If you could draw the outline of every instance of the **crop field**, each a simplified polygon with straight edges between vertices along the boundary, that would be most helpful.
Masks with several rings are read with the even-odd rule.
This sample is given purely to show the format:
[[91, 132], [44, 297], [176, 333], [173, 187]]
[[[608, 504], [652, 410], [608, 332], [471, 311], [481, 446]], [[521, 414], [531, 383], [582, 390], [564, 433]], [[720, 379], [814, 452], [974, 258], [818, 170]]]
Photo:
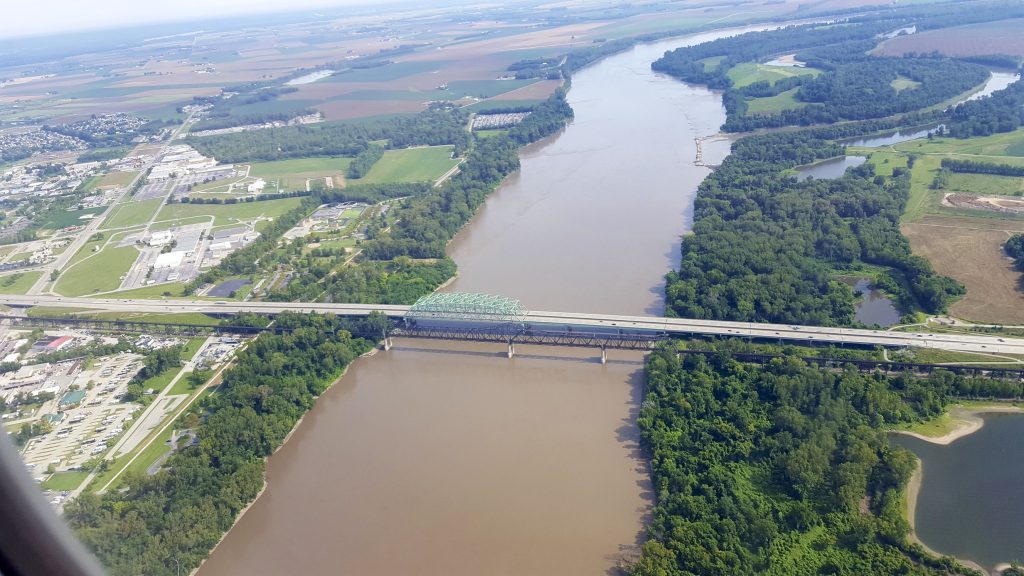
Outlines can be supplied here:
[[128, 272], [138, 255], [138, 250], [131, 246], [121, 247], [114, 247], [110, 246], [66, 269], [58, 279], [54, 290], [60, 294], [67, 296], [82, 296], [114, 290], [120, 286], [122, 276]]
[[1024, 323], [1024, 276], [1005, 255], [1001, 247], [1013, 231], [1024, 231], [1024, 223], [972, 219], [968, 218], [928, 217], [916, 222], [903, 225], [902, 230], [911, 243], [914, 253], [928, 259], [939, 273], [955, 278], [967, 287], [967, 295], [951, 307], [950, 312], [958, 317], [981, 322], [1008, 324]]
[[874, 55], [899, 56], [910, 52], [929, 53], [935, 51], [948, 56], [971, 56], [997, 54], [1016, 56], [1024, 56], [1024, 19], [1009, 19], [1007, 20], [920, 32], [910, 35], [900, 36], [886, 41], [873, 51]]
[[213, 204], [196, 204], [178, 203], [165, 205], [158, 214], [157, 219], [161, 221], [191, 219], [198, 220], [204, 217], [209, 221], [212, 217], [214, 226], [225, 225], [236, 222], [247, 221], [259, 218], [275, 218], [298, 206], [302, 198], [285, 198], [276, 200], [217, 205]]
[[806, 103], [796, 100], [795, 96], [798, 88], [794, 88], [771, 97], [759, 98], [751, 98], [747, 100], [747, 114], [771, 114], [780, 112], [783, 110], [799, 108], [807, 105]]
[[799, 76], [818, 76], [822, 71], [813, 68], [774, 66], [755, 63], [741, 63], [730, 69], [727, 75], [732, 81], [735, 87], [740, 88], [761, 81], [767, 81], [770, 85], [781, 79]]
[[402, 182], [433, 181], [438, 179], [457, 164], [457, 160], [451, 158], [453, 148], [449, 146], [438, 146], [386, 151], [383, 157], [371, 169], [365, 177], [354, 182], [363, 183], [379, 183]]
[[160, 198], [147, 200], [124, 202], [114, 205], [111, 210], [111, 213], [103, 224], [103, 228], [119, 228], [145, 224], [156, 212], [164, 200]]
[[347, 83], [384, 82], [393, 81], [413, 75], [438, 71], [448, 66], [451, 62], [445, 61], [408, 61], [404, 62], [396, 62], [383, 66], [372, 68], [353, 70], [336, 73], [320, 82], [342, 82]]
[[16, 294], [21, 295], [26, 293], [42, 275], [42, 271], [34, 271], [30, 272], [20, 272], [7, 275], [0, 277], [0, 294]]
[[329, 177], [333, 179], [337, 187], [343, 186], [345, 176], [352, 159], [344, 157], [330, 157], [328, 158], [305, 158], [256, 163], [251, 164], [250, 176], [277, 183], [278, 190], [303, 190], [308, 179], [323, 179]]

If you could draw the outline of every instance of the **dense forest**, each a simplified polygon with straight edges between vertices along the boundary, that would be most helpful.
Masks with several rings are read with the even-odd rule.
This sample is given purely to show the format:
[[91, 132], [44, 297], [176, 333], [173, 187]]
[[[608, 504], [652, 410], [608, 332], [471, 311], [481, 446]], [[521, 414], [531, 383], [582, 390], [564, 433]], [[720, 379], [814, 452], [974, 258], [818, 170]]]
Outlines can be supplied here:
[[468, 145], [470, 136], [465, 129], [468, 118], [466, 112], [454, 108], [436, 107], [415, 115], [361, 122], [313, 124], [219, 135], [189, 138], [188, 143], [206, 156], [212, 156], [223, 162], [271, 161], [292, 158], [324, 156], [355, 156], [366, 150], [371, 141], [386, 140], [388, 149], [398, 149], [416, 145], [454, 145], [458, 156]]
[[982, 389], [993, 395], [1020, 394], [1019, 385], [1005, 391], [995, 381], [967, 379], [941, 371], [925, 379], [904, 375], [891, 377], [849, 370], [821, 370], [796, 359], [775, 359], [767, 366], [738, 363], [725, 354], [710, 359], [694, 356], [680, 357], [669, 347], [651, 354], [646, 367], [648, 392], [638, 419], [644, 445], [650, 453], [657, 500], [641, 559], [629, 570], [632, 576], [693, 576], [831, 574], [978, 574], [946, 558], [931, 558], [918, 545], [905, 542], [909, 527], [903, 517], [901, 493], [915, 465], [912, 453], [888, 444], [885, 429], [896, 424], [925, 420], [939, 415], [952, 397]]
[[947, 130], [950, 135], [959, 138], [968, 138], [974, 136], [986, 136], [997, 133], [1011, 132], [1024, 125], [1024, 82], [1017, 81], [1005, 89], [994, 93], [988, 97], [962, 103], [950, 111]]
[[364, 177], [370, 170], [384, 155], [384, 147], [374, 144], [370, 144], [354, 158], [349, 167], [346, 176], [350, 179], [358, 179]]
[[1024, 234], [1019, 233], [1014, 235], [1004, 244], [1004, 249], [1009, 256], [1014, 259], [1018, 268], [1024, 270]]
[[64, 518], [112, 575], [174, 575], [176, 567], [168, 558], [176, 558], [186, 573], [198, 566], [233, 523], [240, 511], [256, 498], [264, 483], [264, 461], [281, 443], [302, 416], [354, 358], [367, 351], [381, 332], [381, 318], [347, 321], [330, 316], [285, 314], [276, 317], [276, 325], [287, 334], [262, 334], [237, 355], [234, 366], [226, 371], [217, 394], [209, 396], [182, 417], [181, 425], [194, 429], [199, 442], [174, 453], [156, 475], [129, 475], [124, 482], [125, 490], [112, 490], [99, 497], [87, 491], [67, 506]]
[[693, 234], [683, 238], [681, 268], [667, 276], [667, 314], [680, 317], [822, 325], [844, 325], [853, 322], [853, 296], [849, 288], [831, 277], [838, 270], [855, 269], [860, 262], [889, 267], [892, 284], [907, 290], [907, 303], [929, 312], [940, 312], [965, 289], [951, 279], [936, 275], [927, 261], [911, 254], [910, 245], [899, 231], [898, 222], [909, 194], [909, 171], [896, 170], [890, 179], [875, 176], [871, 165], [864, 165], [835, 180], [808, 179], [800, 183], [785, 171], [791, 167], [842, 154], [844, 148], [832, 140], [858, 129], [869, 130], [885, 124], [878, 123], [749, 137], [738, 141], [724, 163], [700, 185], [695, 203]]

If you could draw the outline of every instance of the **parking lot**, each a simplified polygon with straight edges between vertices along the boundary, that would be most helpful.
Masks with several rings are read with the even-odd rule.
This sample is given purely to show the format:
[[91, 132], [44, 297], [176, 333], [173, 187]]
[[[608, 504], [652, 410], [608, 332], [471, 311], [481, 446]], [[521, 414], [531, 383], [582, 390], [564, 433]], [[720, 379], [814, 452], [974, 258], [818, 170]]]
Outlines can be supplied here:
[[104, 454], [108, 448], [108, 443], [118, 436], [133, 418], [133, 413], [141, 407], [137, 404], [120, 401], [130, 380], [142, 367], [142, 355], [124, 353], [102, 359], [93, 367], [79, 372], [71, 386], [76, 386], [85, 391], [85, 396], [75, 406], [62, 408], [63, 417], [53, 424], [53, 432], [30, 440], [23, 453], [23, 458], [32, 476], [41, 479], [49, 470], [62, 471], [77, 468], [90, 459]]

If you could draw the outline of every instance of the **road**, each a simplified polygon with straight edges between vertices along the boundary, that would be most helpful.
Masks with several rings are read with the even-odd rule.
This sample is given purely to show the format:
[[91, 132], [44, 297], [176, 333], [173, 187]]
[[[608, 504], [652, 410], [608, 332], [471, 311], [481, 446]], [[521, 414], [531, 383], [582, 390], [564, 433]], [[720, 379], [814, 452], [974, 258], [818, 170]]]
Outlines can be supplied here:
[[[911, 346], [975, 353], [1024, 354], [1024, 339], [959, 333], [903, 332], [846, 328], [703, 320], [641, 316], [626, 316], [550, 311], [530, 311], [524, 320], [533, 326], [570, 327], [577, 330], [597, 329], [602, 330], [614, 329], [632, 332], [660, 332], [675, 335], [706, 335], [744, 337], [804, 343], [823, 342], [827, 343], [893, 347]], [[15, 307], [43, 306], [88, 309], [102, 311], [164, 313], [204, 313], [219, 314], [245, 312], [272, 314], [287, 311], [329, 313], [348, 316], [364, 316], [378, 311], [390, 317], [401, 318], [410, 306], [392, 305], [318, 303], [247, 302], [196, 300], [145, 300], [68, 297], [40, 295], [0, 295], [0, 304]]]

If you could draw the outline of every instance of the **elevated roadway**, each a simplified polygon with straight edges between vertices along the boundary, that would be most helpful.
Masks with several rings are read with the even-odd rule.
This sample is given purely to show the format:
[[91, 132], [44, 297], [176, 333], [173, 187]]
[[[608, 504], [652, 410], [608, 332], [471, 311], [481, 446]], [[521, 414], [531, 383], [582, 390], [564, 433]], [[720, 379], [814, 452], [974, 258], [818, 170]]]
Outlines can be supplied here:
[[[839, 345], [857, 345], [895, 347], [911, 346], [964, 352], [1024, 355], [1024, 340], [993, 335], [927, 332], [896, 332], [861, 329], [703, 320], [545, 311], [526, 312], [525, 321], [532, 327], [555, 330], [607, 331], [677, 335], [714, 335], [784, 341], [805, 344], [818, 342]], [[402, 318], [411, 306], [325, 303], [247, 302], [173, 299], [159, 300], [115, 299], [30, 295], [24, 296], [2, 295], [0, 304], [15, 308], [39, 306], [119, 312], [228, 314], [242, 312], [274, 314], [286, 311], [328, 313], [346, 316], [365, 316], [373, 312], [379, 312], [393, 318]]]

